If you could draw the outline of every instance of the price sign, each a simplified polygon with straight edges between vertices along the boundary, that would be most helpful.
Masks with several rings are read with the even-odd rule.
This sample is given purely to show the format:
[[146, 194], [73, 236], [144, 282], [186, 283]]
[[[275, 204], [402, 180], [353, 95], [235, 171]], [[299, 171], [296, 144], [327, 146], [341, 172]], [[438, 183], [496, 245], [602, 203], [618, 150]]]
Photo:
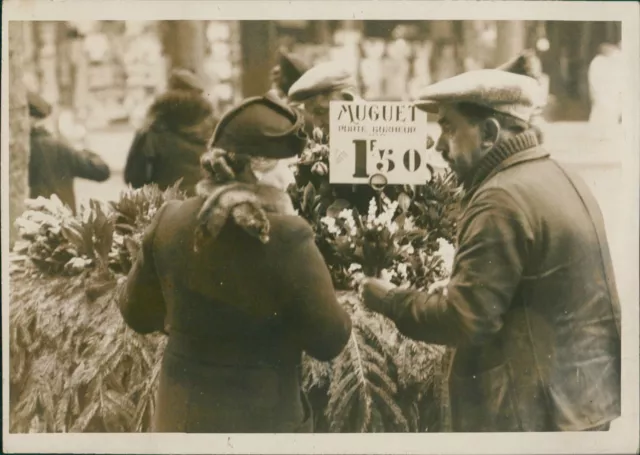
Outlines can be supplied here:
[[430, 172], [427, 166], [427, 120], [426, 113], [407, 102], [369, 102], [361, 100], [349, 102], [332, 101], [330, 105], [330, 183], [345, 184], [370, 184], [374, 181], [386, 184], [423, 184], [431, 178]]

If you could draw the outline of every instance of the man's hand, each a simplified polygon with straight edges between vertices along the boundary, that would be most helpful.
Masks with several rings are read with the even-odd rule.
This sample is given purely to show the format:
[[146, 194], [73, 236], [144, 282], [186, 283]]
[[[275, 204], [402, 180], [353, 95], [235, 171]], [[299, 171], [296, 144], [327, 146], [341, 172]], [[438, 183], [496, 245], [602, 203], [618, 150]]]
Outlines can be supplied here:
[[380, 279], [372, 278], [366, 278], [361, 281], [361, 297], [363, 302], [366, 307], [375, 312], [384, 313], [385, 311], [385, 298], [389, 292], [396, 287], [396, 286], [389, 282]]
[[429, 295], [433, 294], [437, 292], [442, 292], [443, 297], [447, 297], [448, 293], [448, 289], [447, 288], [449, 282], [449, 278], [444, 280], [436, 281], [429, 286], [428, 291], [427, 291]]

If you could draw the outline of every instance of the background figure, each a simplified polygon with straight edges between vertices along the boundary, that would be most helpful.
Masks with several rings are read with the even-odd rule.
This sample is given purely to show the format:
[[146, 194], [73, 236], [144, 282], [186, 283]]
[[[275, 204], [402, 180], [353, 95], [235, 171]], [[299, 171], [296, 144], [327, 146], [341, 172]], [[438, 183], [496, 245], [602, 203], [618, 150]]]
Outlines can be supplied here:
[[612, 44], [606, 43], [601, 45], [597, 56], [591, 62], [588, 70], [589, 92], [591, 104], [590, 121], [597, 129], [598, 134], [611, 134], [611, 129], [619, 124], [621, 120], [623, 75], [624, 69], [620, 49]]
[[312, 116], [315, 126], [321, 128], [325, 133], [329, 132], [330, 101], [352, 101], [359, 98], [355, 76], [345, 69], [342, 65], [335, 62], [325, 62], [317, 65], [305, 72], [291, 87], [288, 94], [290, 101], [296, 103], [301, 103], [306, 111]]
[[348, 314], [338, 303], [329, 271], [316, 245], [313, 231], [305, 220], [295, 215], [291, 201], [284, 190], [288, 182], [286, 161], [300, 153], [306, 145], [301, 115], [267, 96], [248, 99], [223, 117], [212, 140], [212, 150], [203, 156], [202, 165], [207, 177], [197, 186], [198, 196], [182, 201], [171, 201], [161, 208], [147, 231], [137, 260], [130, 272], [119, 305], [126, 323], [139, 333], [162, 331], [168, 334], [168, 343], [163, 357], [154, 427], [157, 432], [219, 433], [223, 432], [311, 432], [313, 424], [311, 407], [302, 390], [300, 372], [303, 351], [320, 360], [328, 361], [340, 354], [350, 337], [351, 321]]
[[282, 48], [278, 53], [278, 64], [272, 69], [271, 73], [272, 89], [269, 91], [283, 101], [288, 101], [288, 93], [291, 87], [309, 68], [302, 60], [295, 55], [287, 52]]
[[538, 140], [541, 144], [543, 140], [544, 110], [547, 103], [546, 76], [542, 70], [542, 65], [540, 60], [534, 50], [527, 49], [514, 58], [499, 66], [497, 69], [510, 72], [514, 74], [522, 75], [534, 78], [540, 86], [539, 97], [534, 97], [534, 101], [536, 106], [531, 116], [530, 122], [538, 134]]
[[140, 188], [146, 184], [155, 183], [162, 189], [166, 189], [182, 178], [181, 189], [189, 195], [193, 195], [195, 186], [201, 177], [199, 161], [214, 130], [217, 122], [213, 114], [213, 107], [203, 95], [204, 90], [201, 82], [189, 71], [181, 69], [173, 71], [169, 80], [169, 90], [157, 98], [150, 108], [144, 125], [136, 134], [128, 154], [124, 175], [125, 182], [135, 188]]
[[42, 125], [42, 121], [48, 117], [52, 110], [50, 105], [36, 93], [31, 92], [27, 94], [31, 124], [30, 141], [29, 177], [30, 198], [36, 198], [40, 196], [47, 198], [54, 194], [75, 213], [76, 209], [76, 202], [74, 188], [74, 178], [81, 178], [101, 182], [108, 180], [110, 176], [110, 170], [107, 164], [96, 154], [87, 150], [78, 151], [71, 147], [66, 141], [56, 138]]

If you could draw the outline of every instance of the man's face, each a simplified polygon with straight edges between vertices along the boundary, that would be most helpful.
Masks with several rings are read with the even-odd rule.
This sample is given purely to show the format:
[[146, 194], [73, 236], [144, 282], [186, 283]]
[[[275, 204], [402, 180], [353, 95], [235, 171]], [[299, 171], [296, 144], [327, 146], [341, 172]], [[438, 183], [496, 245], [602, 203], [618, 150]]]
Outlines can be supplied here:
[[443, 158], [454, 172], [460, 181], [463, 181], [469, 177], [481, 156], [481, 147], [482, 139], [480, 125], [473, 124], [466, 119], [454, 106], [442, 106], [439, 111], [439, 118], [438, 122], [441, 127], [441, 134], [436, 144], [436, 150], [442, 154]]
[[303, 103], [305, 111], [307, 111], [311, 116], [315, 126], [321, 128], [324, 132], [329, 132], [330, 114], [330, 101], [344, 101], [345, 97], [341, 91], [334, 91], [317, 95], [310, 98]]

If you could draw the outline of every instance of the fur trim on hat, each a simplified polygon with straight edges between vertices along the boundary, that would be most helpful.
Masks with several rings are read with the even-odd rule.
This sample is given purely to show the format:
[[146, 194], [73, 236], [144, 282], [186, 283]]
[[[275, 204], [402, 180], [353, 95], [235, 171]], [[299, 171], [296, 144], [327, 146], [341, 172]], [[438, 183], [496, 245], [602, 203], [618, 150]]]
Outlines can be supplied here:
[[291, 215], [295, 214], [291, 200], [287, 194], [274, 187], [253, 183], [234, 182], [216, 186], [213, 182], [202, 181], [197, 188], [198, 195], [206, 199], [198, 215], [198, 227], [196, 228], [194, 250], [198, 251], [200, 246], [205, 242], [216, 238], [229, 220], [253, 237], [258, 239], [263, 244], [268, 242], [270, 226], [267, 213], [274, 213]]

